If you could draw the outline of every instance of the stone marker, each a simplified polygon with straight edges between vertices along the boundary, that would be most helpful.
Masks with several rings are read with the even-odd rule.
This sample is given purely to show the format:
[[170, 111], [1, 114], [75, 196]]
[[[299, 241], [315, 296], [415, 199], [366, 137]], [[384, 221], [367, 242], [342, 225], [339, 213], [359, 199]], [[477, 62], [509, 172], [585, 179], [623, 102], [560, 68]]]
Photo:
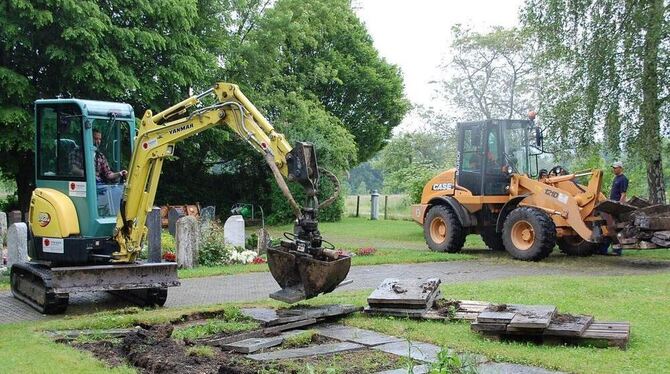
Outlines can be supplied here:
[[401, 279], [387, 278], [371, 293], [367, 300], [370, 307], [387, 307], [387, 305], [399, 306], [401, 305], [406, 308], [423, 308], [430, 307], [429, 301], [435, 297], [441, 282], [439, 278], [432, 278], [424, 279], [420, 278], [412, 279]]
[[[6, 213], [0, 211], [0, 241], [2, 241], [7, 233], [8, 226], [7, 217]], [[4, 242], [0, 242], [0, 246], [4, 244]]]
[[256, 251], [258, 255], [262, 255], [267, 253], [267, 247], [269, 246], [271, 238], [270, 239], [270, 235], [268, 232], [265, 228], [262, 228], [257, 231], [257, 236], [258, 238]]
[[176, 223], [179, 219], [185, 215], [183, 211], [174, 208], [170, 208], [168, 212], [168, 230], [173, 237], [175, 236], [176, 230]]
[[192, 268], [197, 265], [197, 257], [199, 248], [200, 240], [199, 226], [196, 218], [190, 216], [186, 216], [179, 219], [176, 223], [176, 233], [175, 237], [177, 262], [180, 268]]
[[252, 353], [262, 349], [271, 347], [279, 345], [284, 341], [284, 337], [280, 336], [275, 337], [261, 338], [252, 338], [239, 341], [222, 345], [221, 348], [225, 350], [229, 350], [242, 353]]
[[160, 208], [157, 207], [153, 207], [152, 211], [148, 214], [146, 224], [148, 231], [147, 239], [148, 245], [148, 262], [153, 263], [161, 262], [161, 254], [162, 250], [161, 245], [161, 225]]
[[303, 348], [289, 349], [270, 352], [249, 355], [246, 357], [257, 361], [263, 361], [281, 359], [286, 359], [328, 354], [350, 351], [365, 348], [364, 346], [358, 344], [347, 342], [340, 343], [324, 344]]
[[13, 264], [28, 261], [27, 244], [27, 224], [20, 222], [12, 224], [9, 228], [7, 236], [8, 256], [7, 254], [8, 260], [7, 267], [10, 268]]
[[207, 222], [213, 221], [215, 218], [215, 214], [216, 210], [215, 206], [208, 206], [206, 207], [201, 209], [200, 214], [200, 221], [204, 223]]
[[328, 325], [317, 327], [315, 329], [319, 335], [342, 341], [348, 341], [368, 346], [373, 346], [390, 343], [403, 341], [403, 339], [371, 331], [344, 325], [332, 324], [333, 325]]
[[508, 328], [528, 328], [543, 329], [549, 326], [550, 323], [557, 310], [556, 306], [550, 305], [508, 305], [508, 309], [511, 309], [516, 312], [515, 316], [509, 323]]
[[22, 215], [20, 211], [16, 210], [9, 212], [7, 216], [7, 222], [8, 227], [15, 223], [23, 222], [22, 221]]
[[244, 247], [246, 239], [245, 234], [245, 226], [243, 217], [240, 215], [234, 215], [229, 217], [226, 221], [224, 225], [224, 243], [237, 247]]
[[408, 356], [408, 352], [410, 357], [416, 360], [427, 362], [435, 362], [437, 359], [437, 355], [441, 349], [440, 347], [432, 344], [412, 341], [411, 342], [403, 341], [402, 342], [390, 343], [372, 347], [372, 349], [378, 350], [389, 353], [401, 356]]

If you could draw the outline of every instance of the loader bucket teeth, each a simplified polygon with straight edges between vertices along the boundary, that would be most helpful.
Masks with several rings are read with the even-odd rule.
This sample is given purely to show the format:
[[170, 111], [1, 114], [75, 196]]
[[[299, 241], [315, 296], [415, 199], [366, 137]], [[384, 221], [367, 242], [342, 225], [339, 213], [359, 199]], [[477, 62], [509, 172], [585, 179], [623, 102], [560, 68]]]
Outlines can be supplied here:
[[332, 292], [347, 276], [351, 265], [351, 257], [343, 255], [336, 260], [319, 260], [308, 255], [298, 254], [297, 252], [284, 250], [280, 248], [268, 248], [268, 264], [272, 275], [282, 289], [269, 295], [271, 298], [288, 303], [293, 303], [318, 296], [319, 294]]

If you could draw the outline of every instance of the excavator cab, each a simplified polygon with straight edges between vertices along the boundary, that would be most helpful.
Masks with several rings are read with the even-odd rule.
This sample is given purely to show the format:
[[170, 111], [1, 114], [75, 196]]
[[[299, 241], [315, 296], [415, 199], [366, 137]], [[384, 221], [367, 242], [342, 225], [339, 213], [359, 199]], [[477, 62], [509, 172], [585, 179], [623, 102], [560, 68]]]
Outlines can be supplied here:
[[[105, 263], [111, 259], [111, 253], [117, 250], [116, 244], [108, 241], [113, 232], [124, 186], [121, 179], [100, 178], [96, 172], [96, 164], [102, 157], [111, 171], [118, 171], [128, 167], [132, 150], [131, 140], [135, 132], [135, 120], [133, 111], [129, 104], [72, 99], [51, 99], [35, 101], [36, 129], [36, 193], [31, 201], [29, 218], [33, 241], [30, 250], [31, 258], [59, 264], [70, 264]], [[54, 205], [54, 211], [49, 210]]]

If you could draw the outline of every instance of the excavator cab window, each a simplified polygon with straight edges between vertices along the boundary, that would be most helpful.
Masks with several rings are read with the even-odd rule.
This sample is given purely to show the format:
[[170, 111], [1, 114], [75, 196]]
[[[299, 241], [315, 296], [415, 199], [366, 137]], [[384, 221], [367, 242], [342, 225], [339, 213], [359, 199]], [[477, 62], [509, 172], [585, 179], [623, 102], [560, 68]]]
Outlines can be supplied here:
[[[106, 160], [110, 169], [115, 172], [122, 170], [127, 169], [131, 155], [130, 138], [130, 126], [127, 121], [119, 120], [112, 117], [104, 119], [95, 119], [92, 126], [94, 132], [99, 132], [102, 140], [96, 150], [96, 158], [103, 156]], [[120, 201], [123, 194], [124, 184], [121, 179], [113, 180], [98, 179], [96, 182], [97, 212], [99, 217], [113, 217], [117, 215], [120, 207]]]
[[63, 104], [55, 104], [47, 106], [39, 106], [36, 113], [38, 126], [37, 137], [37, 174], [39, 179], [44, 179], [84, 181], [84, 162], [82, 129], [82, 115], [77, 105]]

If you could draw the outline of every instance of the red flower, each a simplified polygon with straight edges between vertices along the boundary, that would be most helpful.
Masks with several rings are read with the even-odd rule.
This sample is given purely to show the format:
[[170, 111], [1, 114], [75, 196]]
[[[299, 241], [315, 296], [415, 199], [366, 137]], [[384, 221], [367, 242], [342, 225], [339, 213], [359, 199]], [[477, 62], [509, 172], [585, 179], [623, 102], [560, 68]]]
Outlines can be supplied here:
[[364, 247], [357, 250], [356, 249], [356, 254], [360, 256], [366, 256], [373, 255], [376, 251], [377, 250], [373, 247]]
[[176, 257], [175, 253], [171, 252], [165, 252], [163, 255], [163, 259], [170, 262], [174, 262], [176, 261]]
[[260, 257], [255, 257], [252, 262], [254, 264], [262, 264], [267, 262], [264, 258]]

